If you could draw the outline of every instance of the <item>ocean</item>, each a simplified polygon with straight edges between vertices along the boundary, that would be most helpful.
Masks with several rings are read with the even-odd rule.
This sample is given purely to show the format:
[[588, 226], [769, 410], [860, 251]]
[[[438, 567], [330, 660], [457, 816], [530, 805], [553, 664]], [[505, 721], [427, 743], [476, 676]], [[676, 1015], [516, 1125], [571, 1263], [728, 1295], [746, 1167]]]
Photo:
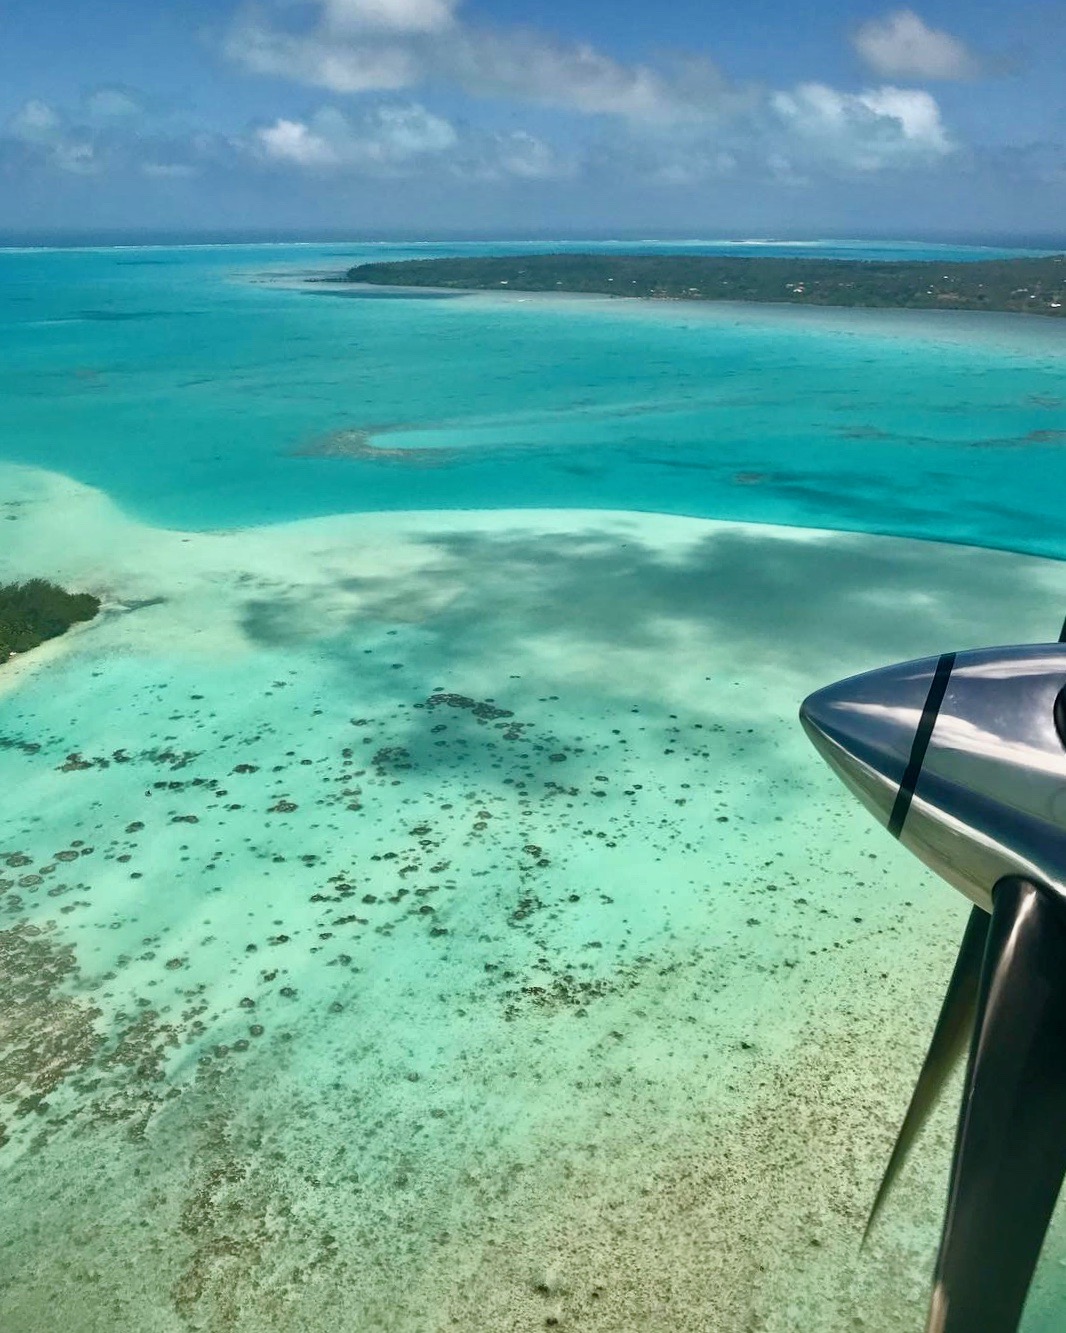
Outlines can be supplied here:
[[[867, 1248], [857, 1243], [961, 938], [967, 906], [878, 830], [817, 760], [794, 720], [800, 698], [821, 683], [889, 661], [985, 643], [1053, 639], [1066, 609], [1066, 343], [1059, 323], [1022, 317], [344, 291], [320, 281], [361, 260], [454, 253], [457, 244], [25, 247], [0, 252], [0, 582], [42, 574], [103, 597], [99, 619], [0, 670], [0, 1326], [15, 1333], [49, 1330], [532, 1330], [910, 1330], [921, 1326], [950, 1157], [952, 1107], [936, 1117]], [[1028, 1333], [1060, 1326], [1066, 1234], [1055, 1224], [1026, 1319]], [[826, 255], [986, 258], [993, 249], [825, 243]], [[692, 242], [704, 252], [810, 253], [810, 246]]]

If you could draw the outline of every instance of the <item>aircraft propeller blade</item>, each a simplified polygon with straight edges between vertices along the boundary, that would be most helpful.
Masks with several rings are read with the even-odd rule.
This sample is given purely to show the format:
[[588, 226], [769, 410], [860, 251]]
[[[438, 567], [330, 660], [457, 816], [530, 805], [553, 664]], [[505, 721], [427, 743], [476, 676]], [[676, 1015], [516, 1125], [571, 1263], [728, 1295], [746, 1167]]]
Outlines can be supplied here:
[[1066, 911], [1048, 891], [1027, 880], [1010, 876], [996, 885], [978, 997], [975, 1032], [968, 1060], [962, 1108], [953, 1159], [948, 1208], [937, 1262], [928, 1333], [1015, 1333], [1066, 1168]]
[[970, 1044], [977, 1008], [978, 989], [990, 920], [988, 913], [975, 905], [971, 912], [952, 976], [945, 995], [929, 1049], [868, 1219], [863, 1241], [867, 1239], [878, 1215], [921, 1129], [939, 1098], [948, 1079]]

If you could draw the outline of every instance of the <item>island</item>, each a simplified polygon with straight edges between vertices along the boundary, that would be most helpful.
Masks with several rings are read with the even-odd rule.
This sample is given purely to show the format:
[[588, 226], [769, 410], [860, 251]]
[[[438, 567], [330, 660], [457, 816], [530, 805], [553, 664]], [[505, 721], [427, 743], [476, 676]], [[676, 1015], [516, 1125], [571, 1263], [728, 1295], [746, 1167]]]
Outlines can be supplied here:
[[652, 255], [549, 253], [519, 256], [456, 257], [360, 264], [346, 271], [346, 282], [394, 287], [593, 294], [661, 300], [770, 302], [796, 305], [1017, 312], [1060, 317], [1066, 314], [1066, 255], [966, 261], [886, 261], [675, 254]]
[[100, 609], [100, 600], [88, 593], [71, 593], [43, 579], [32, 579], [26, 582], [0, 585], [0, 667], [12, 658], [66, 632], [73, 624], [92, 620]]

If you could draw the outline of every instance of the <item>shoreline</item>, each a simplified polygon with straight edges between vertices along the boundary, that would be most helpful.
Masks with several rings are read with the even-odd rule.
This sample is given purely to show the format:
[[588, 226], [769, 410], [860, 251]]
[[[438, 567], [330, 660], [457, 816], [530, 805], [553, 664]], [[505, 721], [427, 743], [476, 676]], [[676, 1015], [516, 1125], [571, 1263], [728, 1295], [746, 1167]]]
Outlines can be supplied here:
[[[891, 559], [894, 552], [916, 565], [978, 562], [1045, 573], [1053, 601], [1062, 558], [946, 539], [905, 537], [863, 530], [728, 520], [642, 509], [514, 508], [351, 511], [226, 529], [157, 528], [123, 511], [107, 494], [61, 473], [0, 461], [0, 477], [25, 509], [35, 537], [20, 542], [20, 531], [0, 554], [0, 582], [27, 578], [48, 563], [48, 577], [76, 583], [102, 601], [98, 616], [8, 662], [0, 672], [0, 697], [12, 693], [19, 683], [62, 661], [97, 636], [129, 642], [141, 637], [138, 628], [129, 628], [145, 615], [173, 620], [176, 609], [203, 596], [228, 571], [243, 569], [242, 578], [275, 580], [282, 567], [286, 584], [312, 588], [321, 579], [317, 570], [346, 550], [376, 551], [392, 542], [397, 570], [419, 565], [421, 544], [471, 537], [489, 540], [497, 533], [523, 534], [534, 540], [608, 537], [621, 543], [652, 541], [662, 551], [684, 551], [707, 537], [747, 540], [797, 551], [840, 547]], [[196, 612], [178, 610], [181, 623], [159, 641], [163, 652], [198, 653], [197, 642], [210, 627], [195, 623]], [[236, 623], [216, 625], [213, 640], [226, 656], [241, 655], [244, 637]], [[371, 560], [376, 577], [384, 576], [385, 565], [379, 553]]]
[[532, 253], [397, 259], [357, 263], [345, 271], [343, 280], [391, 289], [399, 286], [469, 290], [564, 293], [587, 292], [625, 299], [646, 298], [690, 304], [734, 299], [759, 304], [785, 304], [799, 308], [944, 310], [1013, 313], [1061, 318], [1066, 316], [1066, 255], [975, 260], [849, 258], [821, 255], [805, 256], [581, 251], [569, 250]]
[[[987, 344], [992, 351], [1066, 356], [1066, 339], [1060, 333], [1046, 339], [1046, 330], [1057, 328], [1055, 317], [1009, 311], [860, 306], [794, 305], [786, 302], [665, 298], [585, 292], [556, 292], [370, 284], [363, 284], [296, 274], [290, 277], [267, 274], [244, 282], [304, 294], [353, 299], [404, 299], [443, 300], [470, 306], [482, 300], [501, 308], [528, 304], [598, 313], [629, 311], [676, 320], [683, 317], [756, 326], [783, 323], [793, 327], [858, 336], [899, 338], [961, 346]], [[1021, 335], [1015, 348], [1005, 349], [995, 335], [1005, 329]]]

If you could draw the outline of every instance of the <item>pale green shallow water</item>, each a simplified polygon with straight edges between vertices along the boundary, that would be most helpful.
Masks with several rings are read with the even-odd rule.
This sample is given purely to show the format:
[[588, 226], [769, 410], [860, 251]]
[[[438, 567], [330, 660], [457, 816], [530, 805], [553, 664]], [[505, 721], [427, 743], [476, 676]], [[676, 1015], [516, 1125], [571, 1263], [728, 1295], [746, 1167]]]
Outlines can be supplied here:
[[[602, 512], [638, 508], [960, 537], [1060, 555], [1058, 329], [943, 322], [461, 302], [357, 302], [214, 281], [252, 263], [222, 251], [17, 257], [66, 267], [67, 283], [7, 287], [3, 454], [32, 468], [0, 468], [0, 580], [40, 569], [107, 595], [110, 613], [0, 694], [0, 1174], [0, 1322], [6, 1330], [527, 1329], [906, 1330], [920, 1328], [949, 1147], [950, 1115], [936, 1123], [872, 1247], [857, 1253], [864, 1214], [929, 1029], [966, 911], [848, 803], [795, 727], [795, 703], [816, 684], [879, 662], [989, 640], [1044, 638], [1058, 626], [1066, 583], [1056, 562], [961, 547]], [[434, 450], [411, 459], [289, 456], [324, 435], [385, 425], [384, 446]], [[1056, 1328], [1063, 1242], [1055, 1233], [1025, 1329]], [[359, 509], [428, 511], [312, 519]], [[106, 500], [39, 467], [100, 487]]]

